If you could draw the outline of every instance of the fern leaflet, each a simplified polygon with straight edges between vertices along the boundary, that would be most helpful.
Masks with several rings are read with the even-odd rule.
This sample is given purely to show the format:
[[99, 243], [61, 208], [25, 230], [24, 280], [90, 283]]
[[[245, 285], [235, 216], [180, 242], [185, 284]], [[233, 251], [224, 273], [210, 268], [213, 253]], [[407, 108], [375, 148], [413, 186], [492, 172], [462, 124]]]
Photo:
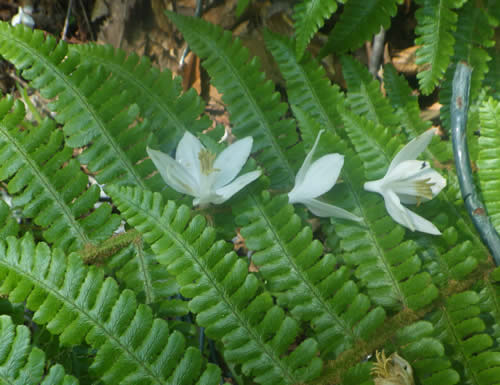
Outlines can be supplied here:
[[39, 126], [21, 130], [25, 113], [23, 104], [8, 97], [0, 101], [0, 158], [2, 162], [0, 169], [0, 180], [8, 181], [7, 190], [13, 197], [12, 202], [13, 206], [22, 208], [24, 216], [31, 218], [44, 229], [43, 236], [49, 242], [66, 250], [76, 250], [109, 237], [119, 224], [120, 220], [117, 215], [111, 215], [111, 205], [103, 204], [94, 210], [95, 205], [99, 198], [100, 190], [96, 184], [87, 189], [88, 177], [81, 171], [78, 162], [72, 158], [72, 150], [64, 145], [63, 133], [56, 129], [53, 121], [47, 119]]
[[307, 339], [298, 345], [293, 352], [287, 353], [298, 335], [299, 329], [297, 322], [286, 315], [283, 309], [273, 304], [273, 298], [262, 289], [255, 275], [248, 273], [248, 263], [231, 251], [231, 245], [215, 239], [215, 229], [206, 226], [204, 218], [199, 215], [191, 219], [190, 210], [185, 206], [178, 207], [170, 200], [165, 206], [159, 194], [134, 188], [109, 186], [108, 191], [121, 212], [130, 224], [143, 234], [144, 239], [150, 244], [160, 263], [165, 264], [169, 272], [176, 276], [183, 296], [190, 298], [189, 309], [197, 315], [197, 323], [205, 328], [207, 336], [223, 341], [224, 347], [224, 357], [231, 364], [240, 364], [244, 374], [252, 376], [257, 383], [268, 384], [292, 384], [318, 377], [323, 363], [316, 355], [317, 343], [311, 339]]
[[[204, 59], [203, 64], [210, 75], [213, 83], [222, 94], [231, 116], [231, 120], [234, 126], [233, 133], [241, 137], [251, 135], [254, 141], [253, 152], [258, 151], [257, 160], [261, 162], [270, 176], [272, 186], [276, 188], [292, 188], [295, 175], [295, 165], [290, 165], [286, 152], [288, 148], [294, 146], [298, 140], [293, 121], [287, 119], [280, 120], [288, 107], [279, 101], [279, 94], [274, 91], [272, 83], [265, 80], [265, 76], [260, 70], [259, 58], [254, 58], [248, 61], [248, 50], [244, 48], [239, 40], [233, 40], [230, 32], [221, 30], [220, 27], [210, 24], [202, 20], [169, 13], [169, 17], [181, 31], [186, 40], [197, 55]], [[297, 159], [293, 155], [289, 159]]]
[[151, 309], [144, 305], [137, 305], [133, 292], [124, 289], [120, 294], [117, 283], [110, 278], [105, 279], [102, 271], [92, 267], [87, 269], [76, 254], [65, 255], [57, 248], [52, 253], [45, 243], [35, 244], [30, 236], [25, 236], [21, 241], [10, 237], [0, 245], [0, 292], [8, 295], [11, 302], [26, 302], [26, 306], [34, 311], [33, 322], [45, 325], [50, 332], [58, 335], [62, 345], [77, 345], [84, 341], [98, 350], [91, 369], [104, 383], [185, 384], [219, 384], [220, 372], [218, 368], [209, 364], [204, 367], [200, 351], [191, 347], [185, 348], [184, 336], [177, 332], [169, 333], [166, 322], [152, 317]]
[[290, 309], [292, 314], [302, 321], [311, 321], [311, 325], [317, 337], [322, 355], [333, 352], [337, 355], [349, 348], [360, 339], [367, 339], [385, 319], [385, 311], [380, 307], [372, 307], [367, 296], [360, 293], [358, 287], [351, 278], [346, 266], [335, 269], [338, 259], [330, 254], [323, 255], [323, 246], [317, 240], [313, 241], [311, 227], [303, 227], [301, 219], [294, 213], [293, 206], [289, 205], [287, 196], [281, 195], [271, 198], [268, 192], [263, 192], [260, 197], [250, 196], [239, 205], [237, 223], [243, 226], [240, 231], [248, 248], [255, 252], [252, 256], [252, 261], [257, 265], [271, 292], [278, 296], [279, 303]]
[[422, 6], [415, 14], [418, 23], [416, 29], [416, 34], [420, 36], [415, 40], [416, 44], [421, 45], [415, 54], [417, 55], [416, 64], [428, 67], [417, 74], [419, 81], [420, 88], [424, 94], [430, 94], [438, 83], [442, 78], [449, 64], [454, 51], [453, 45], [455, 41], [452, 32], [455, 31], [457, 22], [457, 14], [451, 9], [458, 6], [457, 0], [417, 0]]
[[[486, 48], [495, 45], [494, 40], [492, 40], [494, 29], [488, 22], [488, 18], [483, 9], [477, 7], [471, 2], [464, 5], [458, 12], [458, 22], [456, 31], [454, 35], [456, 41], [454, 50], [455, 54], [452, 61], [452, 65], [448, 69], [439, 95], [440, 101], [443, 105], [440, 112], [442, 124], [448, 131], [450, 127], [450, 107], [452, 91], [452, 82], [457, 62], [464, 61], [474, 68], [472, 75], [470, 86], [470, 93], [471, 107], [468, 120], [468, 132], [471, 133], [475, 130], [472, 125], [475, 113], [474, 104], [481, 92], [481, 85], [488, 70], [488, 63], [491, 59]], [[469, 146], [473, 143], [470, 139]]]
[[479, 139], [480, 150], [477, 164], [479, 169], [479, 175], [481, 186], [481, 190], [489, 216], [496, 230], [500, 232], [500, 185], [499, 166], [500, 162], [498, 150], [500, 145], [500, 141], [498, 133], [500, 125], [500, 103], [491, 98], [481, 105], [480, 113], [481, 119], [481, 136]]
[[155, 129], [162, 151], [169, 152], [173, 143], [177, 143], [186, 129], [195, 133], [207, 129], [210, 123], [206, 118], [198, 119], [204, 108], [204, 103], [193, 88], [181, 95], [181, 78], [172, 76], [171, 72], [167, 69], [161, 72], [153, 66], [146, 57], [140, 57], [133, 53], [127, 55], [123, 50], [115, 49], [109, 45], [86, 44], [70, 45], [68, 49], [78, 51], [83, 61], [88, 61], [105, 69], [114, 76], [118, 77], [122, 83], [119, 88], [128, 89], [135, 95], [135, 100], [141, 109], [141, 115], [149, 119], [151, 131]]
[[496, 384], [500, 374], [500, 353], [493, 339], [487, 334], [488, 322], [489, 314], [482, 314], [480, 306], [480, 296], [474, 291], [465, 291], [449, 298], [441, 310], [432, 315], [431, 319], [442, 341], [451, 352], [447, 355], [457, 363], [453, 366], [459, 369], [460, 383], [491, 384]]
[[343, 56], [341, 60], [342, 64], [342, 72], [348, 88], [347, 103], [351, 110], [357, 114], [364, 116], [377, 124], [390, 128], [399, 128], [399, 121], [387, 99], [383, 97], [380, 91], [380, 85], [368, 71], [366, 67], [362, 66], [358, 61], [348, 56]]
[[301, 58], [309, 42], [314, 35], [324, 24], [324, 20], [329, 18], [337, 9], [337, 4], [336, 0], [303, 0], [294, 7], [295, 30], [296, 36], [296, 53], [298, 58]]
[[334, 133], [340, 126], [340, 116], [337, 110], [338, 106], [342, 106], [344, 102], [342, 93], [337, 85], [333, 85], [326, 77], [325, 71], [307, 51], [299, 61], [296, 57], [292, 42], [288, 39], [266, 30], [264, 35], [267, 47], [271, 52], [279, 67], [281, 72], [285, 79], [287, 84], [287, 94], [288, 100], [291, 105], [296, 105], [322, 124], [327, 125]]
[[15, 28], [6, 23], [0, 23], [0, 53], [17, 67], [34, 88], [39, 89], [42, 96], [49, 99], [55, 99], [48, 105], [56, 114], [57, 121], [64, 124], [64, 132], [68, 137], [66, 143], [71, 147], [90, 145], [79, 157], [80, 161], [88, 166], [91, 171], [97, 173], [96, 179], [102, 184], [113, 182], [137, 185], [160, 190], [164, 185], [159, 174], [145, 180], [155, 169], [152, 163], [149, 159], [143, 161], [148, 138], [145, 125], [135, 121], [139, 111], [137, 105], [132, 105], [135, 95], [126, 91], [117, 94], [116, 90], [120, 88], [117, 78], [108, 78], [108, 73], [99, 66], [88, 64], [81, 64], [79, 54], [73, 50], [69, 51], [65, 41], [58, 42], [51, 36], [44, 37], [43, 31], [33, 30], [20, 25]]
[[0, 315], [0, 339], [1, 343], [0, 356], [0, 382], [7, 384], [46, 385], [77, 385], [79, 381], [75, 378], [64, 373], [63, 367], [59, 364], [52, 366], [44, 374], [45, 368], [45, 353], [38, 348], [30, 345], [30, 332], [27, 326], [21, 325], [14, 325], [10, 317], [4, 315]]
[[397, 4], [402, 0], [374, 0], [368, 2], [364, 0], [350, 0], [346, 4], [338, 22], [328, 36], [328, 41], [319, 53], [323, 55], [333, 52], [343, 52], [355, 49], [359, 47], [366, 41], [379, 32], [381, 27], [386, 29], [390, 27], [391, 18], [397, 13]]

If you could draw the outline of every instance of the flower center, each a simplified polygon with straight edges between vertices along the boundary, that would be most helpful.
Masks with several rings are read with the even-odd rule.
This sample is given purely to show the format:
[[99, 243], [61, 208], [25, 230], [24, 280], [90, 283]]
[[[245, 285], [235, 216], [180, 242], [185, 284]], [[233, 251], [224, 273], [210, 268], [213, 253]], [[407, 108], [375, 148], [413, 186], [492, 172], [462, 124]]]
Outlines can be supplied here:
[[434, 197], [432, 195], [432, 191], [431, 187], [436, 183], [430, 183], [431, 179], [432, 178], [427, 178], [425, 179], [416, 181], [415, 184], [417, 195], [417, 197], [424, 197], [430, 200]]
[[207, 176], [213, 172], [221, 170], [213, 168], [214, 162], [216, 158], [216, 154], [212, 153], [205, 149], [203, 149], [199, 152], [198, 157], [200, 161], [201, 169], [202, 174], [207, 175]]

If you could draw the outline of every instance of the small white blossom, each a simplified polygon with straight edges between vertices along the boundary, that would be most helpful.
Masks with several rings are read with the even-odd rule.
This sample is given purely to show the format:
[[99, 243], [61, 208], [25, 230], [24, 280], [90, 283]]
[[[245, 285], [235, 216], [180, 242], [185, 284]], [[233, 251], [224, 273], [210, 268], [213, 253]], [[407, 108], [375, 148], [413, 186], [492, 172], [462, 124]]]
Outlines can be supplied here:
[[393, 159], [385, 176], [381, 179], [374, 181], [366, 182], [364, 186], [365, 190], [379, 193], [383, 196], [388, 213], [396, 222], [410, 229], [435, 235], [441, 234], [434, 224], [404, 207], [401, 203], [410, 204], [415, 204], [432, 199], [446, 186], [446, 180], [436, 171], [431, 168], [428, 162], [415, 159], [425, 150], [435, 134], [435, 129], [431, 129], [410, 141]]
[[288, 195], [290, 203], [302, 203], [315, 215], [321, 217], [334, 217], [358, 221], [362, 219], [339, 207], [323, 202], [315, 198], [329, 191], [335, 184], [339, 176], [345, 158], [339, 154], [329, 154], [325, 155], [313, 162], [312, 159], [320, 138], [324, 130], [319, 132], [311, 151], [307, 155], [302, 165], [295, 178], [295, 185]]
[[35, 25], [35, 21], [31, 15], [33, 13], [33, 9], [32, 6], [26, 5], [28, 6], [18, 8], [18, 12], [11, 20], [11, 26], [15, 26], [19, 24], [23, 24], [33, 29]]
[[165, 153], [147, 148], [147, 152], [166, 183], [175, 190], [181, 193], [195, 197], [192, 204], [204, 206], [210, 203], [219, 204], [224, 202], [248, 184], [258, 178], [261, 174], [260, 170], [250, 172], [242, 175], [235, 179], [249, 157], [253, 142], [252, 136], [237, 141], [226, 148], [217, 156], [206, 149], [197, 138], [187, 131], [177, 146], [175, 160]]

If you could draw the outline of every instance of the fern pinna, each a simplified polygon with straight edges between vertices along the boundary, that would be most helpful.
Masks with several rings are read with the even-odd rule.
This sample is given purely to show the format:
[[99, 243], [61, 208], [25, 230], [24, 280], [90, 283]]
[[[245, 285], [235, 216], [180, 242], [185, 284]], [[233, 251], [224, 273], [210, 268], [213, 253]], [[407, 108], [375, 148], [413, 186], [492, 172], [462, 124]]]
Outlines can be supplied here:
[[190, 210], [185, 206], [178, 207], [170, 200], [165, 206], [160, 195], [136, 188], [123, 188], [109, 187], [108, 191], [129, 223], [142, 233], [145, 240], [150, 243], [160, 263], [165, 265], [170, 273], [175, 275], [183, 296], [190, 298], [189, 308], [194, 313], [198, 324], [204, 327], [208, 336], [222, 341], [224, 348], [224, 356], [229, 363], [242, 365], [243, 374], [252, 376], [256, 382], [264, 384], [292, 384], [317, 377], [322, 368], [322, 362], [316, 355], [318, 351], [316, 340], [308, 339], [302, 342], [290, 353], [290, 345], [295, 342], [300, 329], [297, 321], [286, 315], [282, 308], [274, 304], [271, 295], [265, 291], [256, 276], [248, 272], [248, 262], [235, 254], [228, 243], [216, 240], [214, 229], [206, 226], [205, 219], [199, 215], [191, 218]]
[[37, 347], [33, 347], [30, 343], [30, 332], [27, 326], [21, 325], [15, 325], [10, 317], [4, 315], [0, 315], [0, 340], [2, 343], [2, 348], [0, 351], [0, 379], [2, 383], [11, 384], [20, 384], [63, 385], [78, 384], [78, 380], [75, 377], [65, 374], [63, 367], [58, 364], [45, 369], [45, 353]]
[[154, 318], [150, 309], [144, 305], [138, 305], [133, 292], [129, 290], [120, 291], [115, 281], [104, 277], [102, 270], [85, 267], [77, 254], [67, 256], [60, 250], [51, 251], [45, 243], [36, 244], [29, 235], [19, 240], [11, 237], [0, 245], [0, 267], [1, 281], [0, 292], [7, 295], [11, 302], [26, 302], [27, 308], [33, 311], [33, 322], [45, 325], [50, 332], [59, 336], [60, 343], [64, 345], [78, 345], [84, 341], [97, 350], [91, 369], [93, 373], [106, 383], [191, 384], [219, 384], [220, 370], [213, 365], [204, 363], [200, 351], [192, 347], [186, 347], [183, 335], [178, 332], [169, 333], [168, 324], [163, 320]]

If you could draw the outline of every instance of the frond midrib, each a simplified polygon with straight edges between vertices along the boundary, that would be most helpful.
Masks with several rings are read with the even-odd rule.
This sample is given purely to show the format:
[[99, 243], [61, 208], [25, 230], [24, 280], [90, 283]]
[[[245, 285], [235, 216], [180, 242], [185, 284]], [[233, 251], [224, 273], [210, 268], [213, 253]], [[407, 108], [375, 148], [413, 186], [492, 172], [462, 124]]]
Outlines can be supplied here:
[[226, 54], [220, 55], [216, 44], [214, 44], [213, 40], [202, 34], [197, 34], [200, 38], [216, 54], [219, 59], [224, 61], [226, 68], [229, 68], [233, 76], [238, 79], [238, 83], [243, 91], [250, 104], [254, 117], [258, 117], [259, 125], [265, 129], [266, 138], [268, 142], [274, 150], [274, 154], [278, 156], [280, 163], [285, 166], [288, 175], [287, 179], [293, 183], [295, 174], [290, 165], [281, 148], [277, 142], [269, 126], [265, 115], [257, 104], [250, 91], [246, 83], [231, 63]]
[[141, 241], [141, 244], [134, 244], [134, 248], [136, 252], [135, 254], [138, 261], [139, 268], [140, 274], [144, 277], [143, 282], [145, 297], [146, 304], [149, 304], [153, 302], [154, 295], [152, 292], [152, 288], [153, 286], [147, 263], [145, 259], [144, 249]]
[[237, 308], [233, 306], [226, 292], [221, 286], [219, 282], [198, 258], [195, 249], [174, 231], [171, 230], [167, 224], [166, 226], [162, 217], [145, 210], [133, 200], [129, 199], [124, 193], [120, 198], [126, 200], [129, 206], [134, 208], [138, 212], [142, 213], [144, 216], [152, 218], [157, 227], [169, 236], [179, 247], [187, 252], [191, 258], [201, 270], [203, 275], [210, 283], [212, 287], [216, 289], [218, 296], [226, 305], [231, 311], [242, 327], [244, 327], [248, 335], [252, 336], [252, 341], [256, 342], [260, 347], [260, 351], [265, 353], [271, 359], [275, 366], [280, 369], [284, 377], [288, 379], [290, 384], [294, 384], [298, 382], [297, 378], [290, 377], [291, 371], [286, 368], [278, 357], [276, 357], [275, 352], [262, 341], [261, 336], [256, 333], [254, 329], [247, 321]]
[[[75, 98], [79, 100], [80, 104], [85, 106], [85, 110], [89, 113], [99, 129], [100, 134], [104, 137], [106, 141], [118, 156], [118, 158], [123, 168], [127, 170], [129, 174], [133, 176], [137, 184], [143, 188], [147, 188], [142, 180], [142, 179], [136, 172], [128, 159], [120, 147], [106, 129], [104, 124], [93, 107], [89, 104], [87, 100], [78, 89], [79, 88], [73, 86], [66, 78], [67, 77], [61, 75], [60, 70], [43, 56], [41, 55], [28, 44], [27, 44], [22, 40], [17, 38], [16, 34], [11, 34], [8, 36], [4, 37], [4, 40], [12, 39], [32, 55], [35, 62], [42, 62], [45, 69], [50, 68], [51, 73], [66, 85], [65, 89], [71, 90]], [[0, 28], [0, 35], [3, 32]]]
[[7, 270], [13, 270], [18, 274], [25, 277], [37, 286], [42, 288], [47, 293], [49, 293], [60, 300], [60, 301], [76, 311], [77, 313], [82, 314], [97, 327], [104, 332], [107, 337], [107, 341], [113, 341], [115, 345], [119, 346], [121, 350], [127, 353], [129, 357], [141, 367], [156, 384], [161, 385], [165, 385], [161, 378], [158, 378], [144, 362], [126, 346], [124, 345], [116, 335], [107, 329], [105, 325], [101, 325], [98, 319], [94, 317], [83, 308], [79, 306], [72, 298], [63, 296], [59, 291], [46, 283], [46, 281], [40, 279], [38, 275], [34, 275], [27, 271], [20, 268], [16, 265], [7, 264], [5, 258], [0, 258], [0, 264], [6, 267]]
[[311, 284], [309, 280], [303, 272], [301, 268], [299, 268], [290, 254], [288, 248], [283, 243], [270, 220], [260, 205], [260, 200], [256, 198], [253, 194], [250, 194], [250, 198], [254, 203], [254, 208], [257, 208], [261, 216], [265, 221], [267, 225], [267, 229], [271, 231], [275, 240], [275, 244], [279, 247], [294, 271], [300, 279], [306, 286], [311, 294], [311, 297], [317, 301], [321, 306], [325, 313], [329, 315], [331, 320], [341, 327], [344, 332], [344, 335], [350, 335], [355, 341], [356, 337], [352, 329], [346, 324], [344, 320], [335, 313], [331, 311], [331, 308], [325, 301], [314, 285]]
[[7, 127], [2, 124], [0, 127], [0, 134], [4, 136], [16, 149], [17, 153], [23, 157], [25, 162], [29, 165], [35, 176], [41, 183], [44, 187], [45, 191], [49, 193], [53, 197], [53, 201], [57, 202], [67, 220], [71, 225], [72, 233], [77, 235], [83, 245], [90, 244], [92, 243], [86, 232], [75, 218], [69, 206], [67, 205], [58, 192], [42, 171], [29, 155], [9, 132]]

